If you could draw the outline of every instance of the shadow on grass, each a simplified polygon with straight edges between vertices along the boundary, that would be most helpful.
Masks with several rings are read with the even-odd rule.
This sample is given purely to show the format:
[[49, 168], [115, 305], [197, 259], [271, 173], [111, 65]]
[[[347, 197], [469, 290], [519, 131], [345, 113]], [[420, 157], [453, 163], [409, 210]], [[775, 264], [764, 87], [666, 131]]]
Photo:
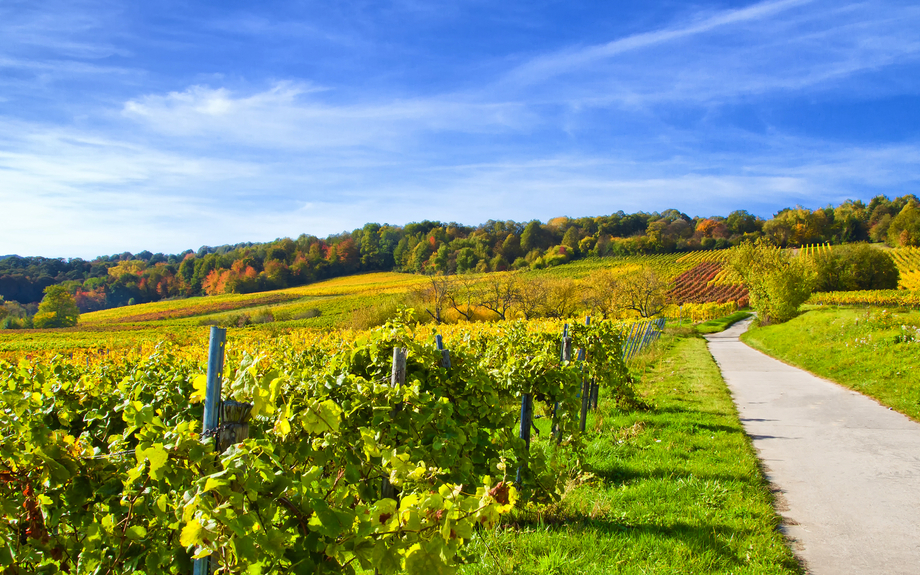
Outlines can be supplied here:
[[640, 471], [622, 468], [594, 468], [590, 471], [606, 484], [613, 486], [644, 480], [677, 479], [695, 479], [701, 481], [735, 481], [749, 483], [753, 485], [760, 485], [759, 481], [753, 480], [749, 477], [742, 474], [718, 473], [705, 473], [693, 472], [662, 467], [649, 470], [648, 469]]
[[605, 539], [619, 540], [631, 546], [638, 545], [653, 553], [657, 550], [666, 553], [682, 547], [690, 551], [691, 556], [710, 556], [709, 565], [720, 571], [748, 566], [747, 549], [733, 548], [729, 542], [745, 541], [758, 535], [757, 530], [737, 529], [715, 523], [701, 523], [695, 524], [679, 521], [664, 525], [647, 522], [622, 521], [594, 518], [582, 515], [569, 514], [565, 521], [517, 521], [507, 524], [504, 528], [518, 531], [565, 532], [570, 537], [563, 547], [577, 548], [585, 544], [578, 536], [578, 532], [585, 532], [584, 540], [593, 541], [595, 536]]

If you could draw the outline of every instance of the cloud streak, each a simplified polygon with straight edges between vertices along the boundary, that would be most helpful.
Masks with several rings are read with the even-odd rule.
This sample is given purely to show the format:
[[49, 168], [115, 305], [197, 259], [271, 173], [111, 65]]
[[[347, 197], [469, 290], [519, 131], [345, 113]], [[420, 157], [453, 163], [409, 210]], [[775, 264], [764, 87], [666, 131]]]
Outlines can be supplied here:
[[562, 50], [533, 58], [508, 73], [500, 84], [507, 92], [518, 93], [521, 86], [537, 91], [539, 98], [593, 106], [617, 105], [636, 106], [667, 104], [707, 103], [752, 95], [826, 89], [829, 85], [900, 62], [916, 62], [920, 55], [920, 39], [915, 32], [920, 26], [920, 7], [885, 10], [876, 3], [843, 6], [811, 0], [784, 0], [776, 2], [763, 2], [745, 8], [719, 12], [654, 31], [632, 35], [603, 44]]

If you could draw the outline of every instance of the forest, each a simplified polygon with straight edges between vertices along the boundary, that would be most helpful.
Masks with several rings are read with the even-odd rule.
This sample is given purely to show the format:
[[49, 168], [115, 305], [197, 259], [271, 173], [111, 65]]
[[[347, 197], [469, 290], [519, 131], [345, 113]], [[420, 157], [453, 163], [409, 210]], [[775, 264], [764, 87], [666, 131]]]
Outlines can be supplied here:
[[920, 200], [912, 194], [892, 199], [878, 195], [867, 204], [857, 199], [813, 210], [799, 206], [782, 210], [766, 220], [739, 209], [724, 217], [693, 218], [675, 209], [658, 212], [616, 213], [605, 216], [573, 218], [559, 217], [543, 222], [488, 221], [476, 227], [428, 220], [402, 225], [368, 223], [361, 228], [322, 238], [304, 234], [295, 239], [285, 238], [263, 243], [246, 243], [202, 248], [169, 255], [147, 251], [100, 256], [92, 260], [10, 256], [0, 257], [0, 300], [9, 316], [32, 314], [48, 285], [63, 285], [73, 294], [81, 312], [184, 297], [255, 292], [303, 285], [320, 280], [367, 271], [396, 271], [433, 274], [454, 274], [552, 267], [578, 258], [670, 253], [726, 248], [746, 240], [763, 237], [780, 247], [794, 247], [818, 243], [839, 244], [860, 241], [885, 242], [893, 247], [920, 246]]

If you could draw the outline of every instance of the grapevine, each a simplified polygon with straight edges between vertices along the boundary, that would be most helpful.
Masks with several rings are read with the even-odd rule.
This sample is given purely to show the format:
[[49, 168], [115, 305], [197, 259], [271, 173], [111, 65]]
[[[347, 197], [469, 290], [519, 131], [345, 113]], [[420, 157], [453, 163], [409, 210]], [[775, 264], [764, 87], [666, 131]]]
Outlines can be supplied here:
[[[633, 393], [620, 353], [626, 326], [604, 321], [572, 329], [574, 344], [587, 350], [585, 363], [560, 361], [558, 322], [517, 322], [444, 330], [452, 365], [444, 369], [428, 328], [416, 328], [399, 319], [368, 333], [261, 341], [241, 340], [229, 347], [223, 397], [253, 404], [249, 438], [220, 453], [200, 432], [204, 384], [202, 351], [161, 342], [148, 357], [52, 357], [14, 364], [0, 360], [0, 425], [5, 431], [0, 453], [0, 492], [2, 496], [0, 567], [29, 572], [46, 569], [106, 573], [188, 573], [193, 558], [210, 556], [221, 573], [264, 572], [345, 573], [373, 566], [383, 573], [450, 573], [464, 544], [481, 528], [493, 525], [522, 498], [534, 501], [551, 500], [562, 490], [561, 478], [539, 450], [529, 451], [515, 433], [520, 395], [532, 394], [547, 407], [555, 404], [563, 449], [580, 449], [577, 427], [580, 381], [588, 375], [615, 398], [628, 401]], [[406, 385], [393, 387], [388, 378], [393, 348], [408, 349]], [[381, 497], [380, 487], [384, 477], [400, 491], [397, 499]], [[517, 466], [524, 468], [520, 483], [513, 484]]]

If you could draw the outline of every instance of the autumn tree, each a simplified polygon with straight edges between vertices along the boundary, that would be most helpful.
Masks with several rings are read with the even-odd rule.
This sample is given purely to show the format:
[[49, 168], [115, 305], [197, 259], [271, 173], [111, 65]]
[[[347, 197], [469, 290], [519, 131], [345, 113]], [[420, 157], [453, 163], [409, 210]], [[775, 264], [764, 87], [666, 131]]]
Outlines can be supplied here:
[[815, 273], [807, 261], [775, 246], [762, 238], [754, 242], [744, 242], [735, 249], [727, 267], [749, 290], [751, 307], [758, 311], [762, 324], [781, 323], [793, 318], [797, 313], [799, 308], [811, 295], [815, 278]]
[[548, 288], [547, 282], [541, 278], [528, 278], [520, 281], [518, 291], [518, 308], [525, 319], [531, 319], [538, 316], [542, 305], [547, 296]]
[[44, 289], [44, 296], [33, 319], [36, 328], [48, 328], [71, 327], [77, 325], [79, 318], [79, 311], [73, 295], [62, 285], [51, 285]]
[[413, 297], [425, 311], [438, 324], [444, 323], [444, 311], [450, 306], [450, 292], [452, 288], [452, 281], [450, 277], [446, 276], [429, 276], [428, 282], [414, 291]]
[[899, 213], [892, 219], [888, 229], [887, 237], [889, 245], [905, 247], [910, 246], [920, 246], [920, 204], [914, 201], [909, 201]]
[[477, 290], [476, 279], [471, 275], [463, 275], [461, 276], [441, 276], [447, 281], [446, 292], [447, 301], [451, 309], [455, 310], [458, 314], [468, 321], [472, 320], [476, 305], [477, 295]]
[[620, 277], [616, 291], [617, 305], [622, 308], [638, 312], [642, 318], [647, 318], [659, 314], [665, 306], [670, 285], [651, 267], [645, 266], [625, 273]]
[[545, 293], [542, 301], [537, 308], [542, 315], [552, 318], [565, 318], [573, 315], [578, 303], [578, 294], [577, 287], [574, 281], [568, 278], [549, 279], [545, 283]]
[[594, 272], [583, 282], [581, 294], [583, 304], [591, 311], [592, 315], [598, 314], [605, 319], [611, 317], [618, 308], [620, 283], [620, 274], [610, 269], [602, 269]]

